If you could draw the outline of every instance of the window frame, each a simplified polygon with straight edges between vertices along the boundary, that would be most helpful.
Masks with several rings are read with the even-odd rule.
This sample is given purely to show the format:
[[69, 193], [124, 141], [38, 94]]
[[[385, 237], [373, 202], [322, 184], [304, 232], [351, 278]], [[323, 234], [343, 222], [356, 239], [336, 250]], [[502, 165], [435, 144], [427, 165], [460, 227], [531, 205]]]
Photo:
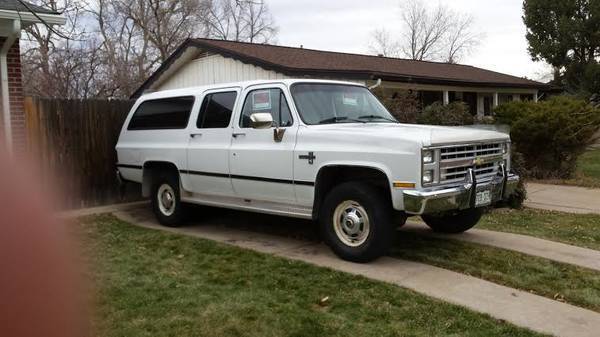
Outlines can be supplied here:
[[[194, 111], [194, 107], [196, 103], [197, 98], [193, 95], [183, 95], [181, 96], [172, 96], [145, 100], [139, 103], [136, 107], [134, 112], [132, 113], [127, 125], [127, 131], [140, 131], [163, 130], [183, 130], [188, 128], [190, 119]], [[136, 128], [132, 128], [132, 124], [134, 120], [136, 113], [138, 113], [143, 105], [150, 102], [161, 101], [171, 99], [191, 99], [191, 103], [185, 124], [181, 127], [150, 127]]]
[[[224, 129], [229, 128], [235, 116], [236, 105], [238, 101], [240, 93], [239, 90], [233, 89], [226, 89], [228, 90], [212, 91], [205, 92], [200, 103], [195, 125], [196, 129], [201, 130], [208, 130], [215, 129], [213, 130]], [[225, 94], [228, 93], [233, 93], [236, 95], [234, 101], [228, 123], [224, 127], [212, 128], [204, 128], [198, 125], [200, 118], [204, 118], [204, 104], [209, 96], [212, 100], [212, 95], [219, 94]], [[204, 119], [202, 121], [204, 124]]]
[[295, 120], [293, 111], [290, 103], [293, 99], [290, 95], [291, 100], [288, 99], [286, 92], [283, 87], [275, 85], [269, 85], [262, 87], [248, 87], [239, 111], [237, 127], [240, 129], [252, 129], [252, 126], [245, 127], [242, 125], [244, 114], [244, 108], [249, 97], [252, 92], [259, 91], [272, 90], [276, 90], [276, 89], [280, 91], [280, 97], [283, 96], [287, 105], [291, 121], [290, 125], [284, 127], [280, 126], [272, 126], [271, 128], [277, 127], [285, 129], [286, 128], [293, 127], [295, 124]]

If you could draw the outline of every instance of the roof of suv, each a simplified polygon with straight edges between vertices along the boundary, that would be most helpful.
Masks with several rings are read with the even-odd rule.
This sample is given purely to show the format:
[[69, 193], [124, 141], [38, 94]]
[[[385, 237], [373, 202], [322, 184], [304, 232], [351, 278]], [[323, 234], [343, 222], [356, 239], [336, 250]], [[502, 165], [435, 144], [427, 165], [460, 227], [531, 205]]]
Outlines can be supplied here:
[[232, 88], [239, 88], [244, 89], [252, 86], [256, 86], [266, 84], [282, 84], [286, 86], [289, 86], [295, 83], [324, 83], [359, 86], [365, 86], [359, 83], [352, 82], [331, 80], [311, 79], [301, 78], [303, 79], [290, 79], [268, 80], [257, 80], [237, 82], [225, 83], [174, 89], [164, 90], [146, 93], [139, 97], [140, 100], [144, 100], [178, 96], [184, 96], [200, 94], [208, 90], [216, 90]]

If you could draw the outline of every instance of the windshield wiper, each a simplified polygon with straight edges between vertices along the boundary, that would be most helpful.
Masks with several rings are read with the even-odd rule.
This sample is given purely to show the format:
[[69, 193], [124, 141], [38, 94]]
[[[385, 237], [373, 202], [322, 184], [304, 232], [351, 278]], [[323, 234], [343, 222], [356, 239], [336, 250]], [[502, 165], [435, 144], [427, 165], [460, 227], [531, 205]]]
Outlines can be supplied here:
[[333, 117], [329, 118], [319, 121], [319, 124], [336, 123], [342, 121], [349, 121], [354, 122], [365, 123], [367, 122], [359, 119], [355, 119], [343, 116], [340, 117]]
[[383, 116], [375, 115], [366, 115], [358, 117], [360, 119], [381, 119], [395, 123], [398, 123], [398, 121], [394, 119]]

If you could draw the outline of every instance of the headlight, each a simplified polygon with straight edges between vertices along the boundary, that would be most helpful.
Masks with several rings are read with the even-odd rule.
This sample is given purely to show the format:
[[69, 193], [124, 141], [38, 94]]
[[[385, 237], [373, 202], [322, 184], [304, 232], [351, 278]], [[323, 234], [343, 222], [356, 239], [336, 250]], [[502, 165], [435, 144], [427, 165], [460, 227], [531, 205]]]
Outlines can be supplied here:
[[508, 143], [503, 143], [502, 146], [502, 154], [506, 154], [508, 151]]
[[423, 163], [427, 164], [433, 162], [433, 151], [429, 150], [425, 151], [423, 151], [422, 156]]
[[424, 184], [428, 184], [433, 182], [433, 172], [432, 170], [428, 170], [423, 172], [422, 181]]

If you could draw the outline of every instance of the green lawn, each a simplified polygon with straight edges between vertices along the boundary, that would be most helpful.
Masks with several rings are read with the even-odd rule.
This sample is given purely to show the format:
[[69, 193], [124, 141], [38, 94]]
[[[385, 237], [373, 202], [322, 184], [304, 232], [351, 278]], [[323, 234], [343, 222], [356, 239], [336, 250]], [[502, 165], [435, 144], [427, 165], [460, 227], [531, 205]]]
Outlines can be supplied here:
[[550, 298], [563, 301], [600, 312], [600, 272], [595, 271], [503, 249], [455, 240], [449, 238], [439, 239], [408, 232], [400, 232], [398, 240], [392, 253], [394, 257], [426, 263], [491, 281], [500, 284], [527, 291]]
[[600, 250], [600, 215], [588, 214], [573, 214], [553, 211], [539, 210], [526, 208], [522, 210], [513, 210], [503, 209], [495, 210], [485, 215], [477, 226], [477, 228], [488, 229], [498, 231], [529, 235], [546, 239], [593, 249]]
[[581, 186], [593, 188], [600, 188], [600, 149], [594, 149], [586, 152], [578, 158], [576, 171], [573, 178], [561, 180], [544, 180], [538, 182], [542, 183], [546, 183], [561, 184]]
[[[91, 269], [90, 278], [94, 281], [96, 310], [94, 326], [100, 336], [350, 336], [539, 336], [534, 333], [451, 304], [435, 300], [402, 288], [364, 278], [199, 239], [134, 227], [111, 216], [105, 215], [81, 219], [82, 248]], [[324, 306], [318, 302], [327, 295], [329, 299]]]
[[595, 149], [587, 152], [582, 155], [578, 160], [578, 173], [586, 177], [596, 180], [600, 185], [600, 149]]

